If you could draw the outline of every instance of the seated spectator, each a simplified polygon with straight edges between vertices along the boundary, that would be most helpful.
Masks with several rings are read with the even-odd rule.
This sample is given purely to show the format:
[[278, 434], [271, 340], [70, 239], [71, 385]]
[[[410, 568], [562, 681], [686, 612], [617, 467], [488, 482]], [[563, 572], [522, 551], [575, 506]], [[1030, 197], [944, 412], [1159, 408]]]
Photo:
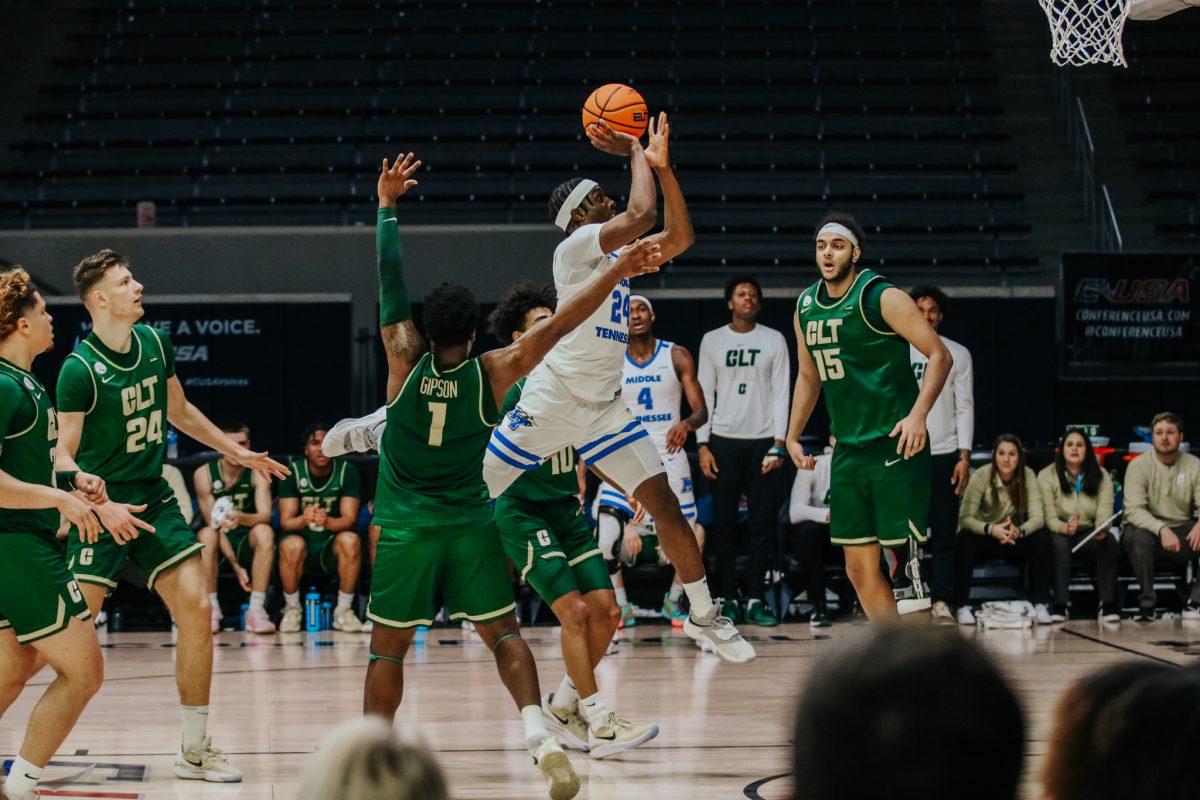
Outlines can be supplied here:
[[448, 800], [449, 796], [443, 775], [429, 749], [419, 744], [402, 742], [391, 724], [375, 717], [365, 717], [342, 724], [330, 732], [313, 757], [309, 758], [302, 775], [299, 800]]
[[831, 549], [829, 522], [830, 518], [829, 499], [831, 456], [836, 439], [830, 435], [829, 444], [822, 454], [815, 456], [815, 467], [811, 470], [798, 470], [792, 487], [788, 511], [789, 522], [797, 526], [797, 556], [803, 575], [808, 600], [813, 606], [809, 622], [811, 628], [827, 627], [831, 625], [826, 604], [826, 584], [823, 564], [826, 553]]
[[959, 624], [969, 625], [976, 623], [969, 599], [973, 569], [983, 558], [1001, 558], [1021, 566], [1028, 572], [1029, 599], [1035, 606], [1035, 619], [1040, 625], [1053, 622], [1047, 607], [1050, 599], [1050, 576], [1053, 560], [1052, 545], [1044, 525], [1042, 503], [1036, 475], [1026, 464], [1025, 450], [1019, 438], [1011, 434], [1002, 434], [997, 439], [992, 450], [992, 463], [977, 470], [970, 478], [960, 508], [955, 550], [955, 572], [953, 598]]
[[1200, 740], [1200, 670], [1194, 666], [1186, 669], [1144, 659], [1111, 665], [1084, 678], [1065, 694], [1057, 707], [1042, 779], [1046, 800], [1178, 800], [1197, 797], [1200, 787], [1195, 764], [1195, 743]]
[[[1152, 429], [1153, 451], [1135, 458], [1127, 468], [1124, 486], [1125, 519], [1122, 529], [1122, 545], [1129, 558], [1140, 586], [1138, 620], [1154, 620], [1157, 597], [1154, 588], [1154, 573], [1156, 562], [1185, 564], [1200, 553], [1200, 523], [1195, 519], [1200, 509], [1200, 459], [1180, 449], [1183, 432], [1183, 421], [1174, 413], [1164, 412], [1155, 416]], [[1198, 572], [1183, 612], [1184, 619], [1200, 619], [1200, 572]]]
[[[198, 533], [199, 540], [205, 545], [202, 556], [208, 575], [213, 633], [219, 632], [222, 615], [217, 594], [218, 550], [232, 566], [243, 590], [250, 593], [249, 607], [246, 613], [245, 631], [272, 635], [277, 630], [265, 611], [265, 600], [273, 563], [275, 536], [270, 524], [272, 502], [269, 479], [223, 456], [197, 467], [193, 479], [197, 499], [205, 524]], [[248, 448], [250, 443], [248, 426], [238, 422], [223, 424], [222, 431], [236, 444]]]
[[280, 632], [295, 632], [301, 629], [304, 616], [300, 601], [300, 583], [303, 575], [320, 571], [338, 576], [338, 599], [332, 624], [334, 629], [347, 632], [362, 632], [363, 626], [352, 606], [362, 560], [360, 537], [354, 529], [361, 501], [361, 477], [356, 466], [347, 460], [335, 461], [321, 452], [321, 444], [329, 427], [324, 424], [313, 424], [303, 432], [304, 458], [292, 463], [292, 474], [280, 482], [279, 503], [281, 538], [279, 544], [279, 569], [285, 604], [280, 624]]
[[1110, 474], [1100, 466], [1089, 437], [1080, 429], [1074, 428], [1067, 431], [1061, 441], [1054, 462], [1043, 469], [1038, 476], [1046, 526], [1050, 532], [1053, 551], [1053, 583], [1054, 595], [1053, 618], [1065, 618], [1068, 612], [1070, 572], [1073, 548], [1090, 534], [1098, 523], [1105, 523], [1105, 529], [1098, 532], [1080, 549], [1079, 554], [1093, 563], [1099, 600], [1098, 615], [1106, 622], [1120, 621], [1117, 593], [1117, 573], [1120, 549], [1115, 537], [1109, 534], [1107, 527], [1114, 508], [1114, 487]]
[[797, 711], [793, 742], [794, 796], [797, 800], [875, 800], [886, 796], [927, 800], [1012, 800], [1017, 796], [1024, 750], [1024, 722], [1017, 699], [996, 667], [978, 646], [945, 628], [881, 625], [849, 640], [819, 662], [803, 690]]

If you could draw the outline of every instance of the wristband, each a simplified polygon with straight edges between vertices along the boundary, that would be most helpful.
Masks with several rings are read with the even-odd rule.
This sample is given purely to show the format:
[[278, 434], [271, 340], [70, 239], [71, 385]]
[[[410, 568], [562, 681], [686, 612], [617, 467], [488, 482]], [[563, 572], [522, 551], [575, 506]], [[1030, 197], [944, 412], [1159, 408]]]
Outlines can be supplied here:
[[57, 488], [70, 492], [76, 489], [74, 482], [78, 472], [77, 470], [70, 470], [66, 471], [55, 471], [55, 480]]
[[771, 448], [768, 451], [767, 455], [782, 458], [786, 455], [786, 451], [781, 447], [777, 444], [773, 444]]

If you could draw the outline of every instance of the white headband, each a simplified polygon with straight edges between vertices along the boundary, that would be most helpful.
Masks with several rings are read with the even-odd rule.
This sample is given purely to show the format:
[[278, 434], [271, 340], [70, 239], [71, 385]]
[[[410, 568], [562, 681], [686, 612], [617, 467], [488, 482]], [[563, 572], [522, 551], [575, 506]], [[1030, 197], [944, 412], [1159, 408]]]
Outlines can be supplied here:
[[583, 179], [571, 192], [556, 215], [555, 224], [565, 232], [571, 220], [571, 214], [582, 202], [592, 189], [598, 185], [595, 181], [588, 179]]
[[825, 224], [818, 232], [817, 238], [827, 233], [831, 233], [839, 235], [851, 242], [856, 247], [860, 246], [857, 238], [847, 227], [834, 222]]
[[655, 313], [654, 312], [652, 304], [650, 300], [644, 296], [640, 295], [630, 295], [630, 302], [637, 301], [644, 303], [647, 307], [651, 314]]

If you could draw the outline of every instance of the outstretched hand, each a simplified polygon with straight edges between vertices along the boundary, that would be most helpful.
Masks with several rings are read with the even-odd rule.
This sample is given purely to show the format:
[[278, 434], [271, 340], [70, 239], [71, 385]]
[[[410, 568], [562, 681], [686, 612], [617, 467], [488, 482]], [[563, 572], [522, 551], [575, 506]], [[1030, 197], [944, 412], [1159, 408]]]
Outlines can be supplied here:
[[649, 136], [647, 145], [644, 152], [647, 161], [652, 168], [661, 169], [670, 166], [668, 149], [669, 131], [669, 123], [665, 112], [660, 112], [657, 119], [657, 126], [654, 117], [650, 119], [648, 129]]
[[630, 278], [659, 271], [662, 259], [661, 245], [649, 240], [638, 240], [621, 250], [613, 266], [620, 278]]
[[381, 207], [390, 207], [411, 188], [418, 185], [418, 181], [410, 178], [422, 164], [420, 160], [414, 160], [414, 154], [410, 152], [406, 155], [402, 154], [397, 155], [395, 162], [389, 166], [389, 162], [387, 158], [382, 159], [381, 170], [377, 185], [377, 193]]
[[601, 121], [587, 126], [585, 132], [593, 146], [600, 151], [613, 155], [625, 157], [630, 155], [635, 147], [640, 147], [638, 139], [630, 134], [616, 131], [605, 122]]
[[280, 479], [285, 478], [291, 474], [290, 469], [281, 463], [270, 458], [268, 452], [255, 452], [245, 448], [238, 448], [231, 456], [237, 463], [252, 470], [269, 481], [273, 477]]

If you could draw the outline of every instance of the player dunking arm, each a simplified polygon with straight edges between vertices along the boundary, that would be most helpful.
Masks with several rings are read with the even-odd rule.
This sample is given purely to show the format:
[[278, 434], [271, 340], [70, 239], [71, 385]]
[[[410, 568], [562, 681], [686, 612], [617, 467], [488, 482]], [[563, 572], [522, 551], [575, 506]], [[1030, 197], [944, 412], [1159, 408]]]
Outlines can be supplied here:
[[[653, 331], [655, 316], [650, 299], [633, 294], [630, 299], [629, 343], [623, 366], [622, 399], [647, 431], [657, 450], [685, 519], [694, 528], [698, 549], [703, 550], [703, 528], [696, 527], [697, 514], [689, 462], [683, 448], [688, 436], [707, 422], [708, 411], [695, 362], [690, 352], [682, 346], [656, 338]], [[657, 563], [660, 557], [652, 518], [637, 520], [635, 512], [625, 495], [607, 484], [602, 484], [597, 496], [600, 548], [608, 562], [626, 626], [636, 624], [632, 607], [625, 599], [621, 568], [622, 563]], [[683, 626], [688, 616], [682, 605], [684, 590], [677, 571], [669, 590], [664, 596], [662, 614], [676, 627]], [[681, 418], [681, 400], [685, 395], [692, 412], [688, 418]]]
[[[787, 448], [798, 469], [813, 469], [814, 461], [798, 440], [823, 389], [836, 442], [831, 469], [830, 500], [831, 542], [844, 548], [847, 574], [869, 619], [884, 620], [930, 607], [930, 599], [919, 574], [919, 543], [924, 541], [931, 486], [931, 460], [924, 421], [941, 389], [952, 363], [951, 354], [909, 296], [874, 272], [856, 268], [866, 239], [861, 227], [851, 215], [831, 211], [816, 228], [816, 261], [821, 279], [799, 296], [794, 324], [799, 364], [787, 434]], [[908, 548], [891, 588], [880, 567], [881, 547]], [[929, 359], [924, 381], [919, 391], [909, 363], [909, 343]]]
[[388, 364], [386, 426], [382, 431], [380, 467], [374, 514], [382, 529], [376, 554], [368, 616], [374, 623], [364, 694], [364, 712], [392, 719], [402, 699], [404, 661], [417, 627], [433, 622], [435, 594], [442, 589], [453, 619], [468, 619], [494, 654], [499, 675], [520, 710], [528, 746], [535, 764], [549, 783], [551, 800], [568, 800], [579, 791], [579, 779], [559, 744], [549, 735], [543, 722], [536, 664], [518, 628], [508, 569], [479, 467], [507, 391], [558, 342], [607, 299], [619, 281], [657, 269], [662, 248], [648, 241], [628, 248], [586, 292], [578, 293], [549, 319], [536, 324], [511, 345], [470, 359], [479, 307], [466, 287], [444, 283], [427, 297], [423, 311], [430, 349], [413, 324], [404, 279], [395, 201], [417, 182], [410, 178], [420, 164], [409, 154], [390, 167], [385, 159], [378, 184], [377, 246], [380, 283], [380, 329]]
[[262, 475], [286, 476], [289, 470], [266, 455], [236, 445], [188, 400], [174, 369], [174, 350], [168, 335], [155, 328], [135, 323], [143, 316], [142, 285], [135, 280], [125, 259], [109, 249], [83, 259], [74, 269], [73, 282], [93, 322], [92, 331], [64, 361], [57, 384], [60, 438], [55, 460], [60, 471], [83, 470], [104, 475], [111, 499], [145, 505], [137, 517], [150, 532], [128, 541], [132, 525], [109, 527], [98, 537], [68, 536], [68, 568], [75, 573], [90, 611], [95, 614], [130, 559], [151, 588], [161, 596], [179, 628], [175, 674], [182, 708], [182, 743], [172, 770], [178, 778], [219, 782], [240, 782], [241, 776], [206, 734], [212, 667], [211, 609], [206, 576], [199, 555], [203, 547], [184, 520], [171, 490], [162, 476], [166, 423]]
[[[522, 472], [536, 470], [543, 459], [568, 446], [574, 447], [583, 461], [606, 482], [635, 497], [654, 519], [661, 546], [681, 578], [692, 608], [683, 630], [697, 642], [706, 642], [725, 659], [740, 664], [754, 659], [754, 649], [712, 603], [696, 538], [684, 517], [656, 449], [621, 398], [621, 380], [628, 336], [630, 289], [627, 281], [612, 289], [610, 300], [592, 313], [586, 323], [563, 338], [527, 380], [519, 404], [496, 429], [484, 461], [484, 475], [491, 497], [499, 497]], [[606, 274], [614, 252], [650, 230], [656, 222], [655, 173], [664, 193], [665, 230], [645, 240], [660, 245], [664, 261], [682, 253], [694, 242], [694, 235], [681, 189], [670, 166], [668, 155], [669, 129], [665, 115], [660, 115], [657, 126], [651, 121], [647, 150], [634, 137], [594, 125], [587, 133], [598, 150], [630, 159], [631, 183], [628, 208], [619, 215], [602, 187], [590, 180], [574, 179], [559, 186], [551, 195], [551, 211], [565, 238], [554, 251], [553, 275], [560, 302], [586, 291]]]

